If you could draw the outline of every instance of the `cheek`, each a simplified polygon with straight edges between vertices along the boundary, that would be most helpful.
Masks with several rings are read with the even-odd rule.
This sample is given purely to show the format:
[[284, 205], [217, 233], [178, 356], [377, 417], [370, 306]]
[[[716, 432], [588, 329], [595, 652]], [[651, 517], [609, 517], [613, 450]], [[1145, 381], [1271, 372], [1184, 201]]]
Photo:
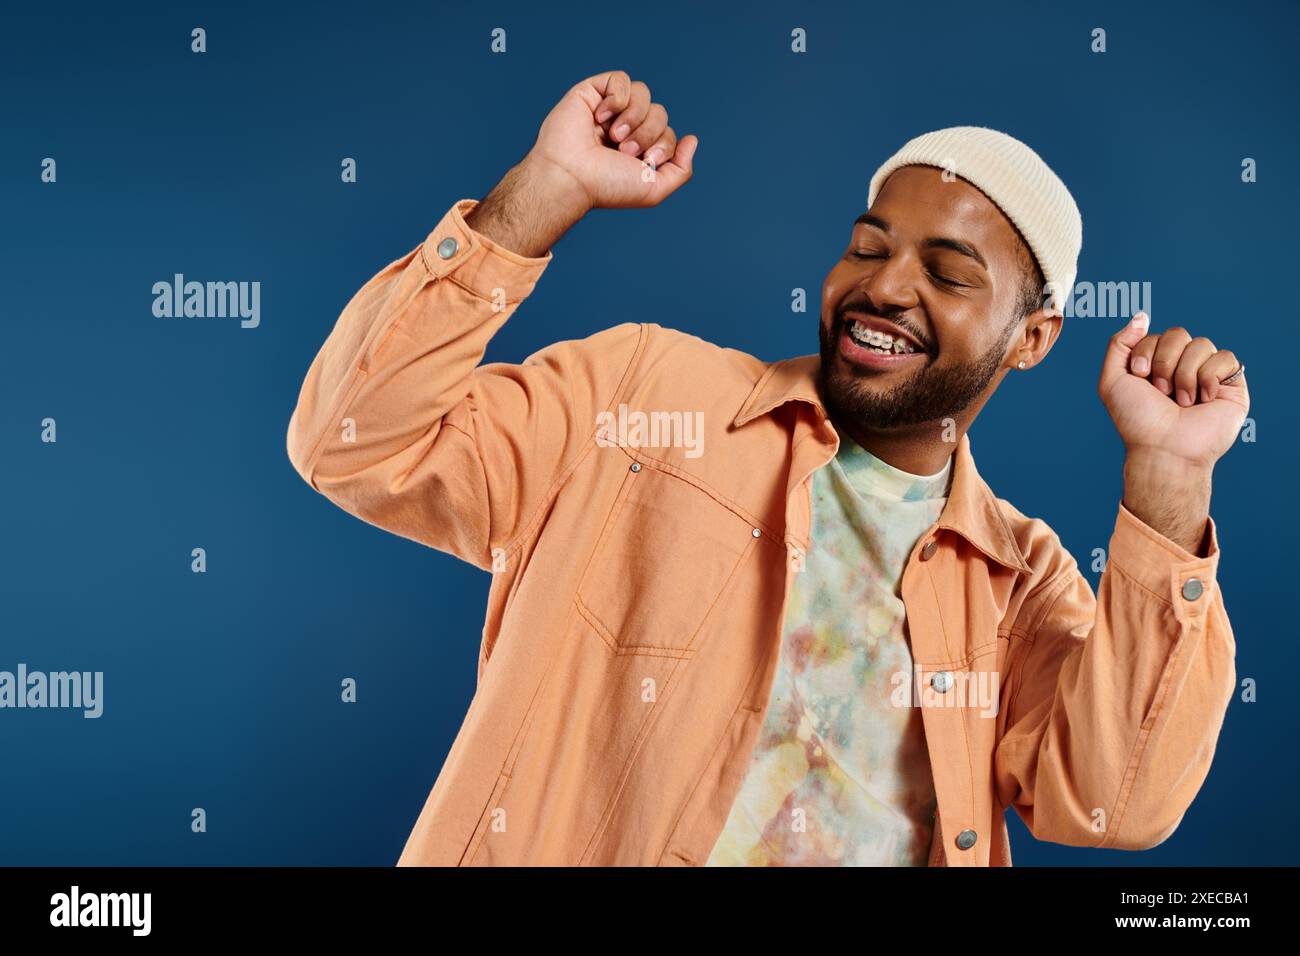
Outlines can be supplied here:
[[931, 319], [932, 335], [939, 350], [952, 356], [970, 358], [981, 354], [992, 342], [984, 341], [985, 331], [982, 327], [986, 320], [984, 310], [946, 303], [935, 307], [930, 313]]
[[834, 312], [834, 308], [843, 297], [851, 283], [851, 270], [841, 263], [831, 270], [826, 279], [823, 286], [821, 304], [821, 312], [824, 321], [829, 322]]

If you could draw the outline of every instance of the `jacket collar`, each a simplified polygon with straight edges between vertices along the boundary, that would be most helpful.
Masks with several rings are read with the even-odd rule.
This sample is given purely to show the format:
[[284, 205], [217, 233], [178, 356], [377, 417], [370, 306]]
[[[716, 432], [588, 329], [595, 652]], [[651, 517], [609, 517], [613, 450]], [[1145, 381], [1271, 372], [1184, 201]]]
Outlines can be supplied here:
[[[977, 472], [970, 449], [969, 436], [963, 432], [954, 454], [953, 475], [949, 498], [936, 524], [960, 535], [988, 557], [1007, 567], [1026, 573], [1031, 573], [996, 498]], [[791, 401], [800, 401], [813, 407], [824, 421], [828, 416], [815, 385], [820, 361], [819, 355], [806, 355], [771, 364], [758, 381], [733, 420], [733, 427], [739, 427]]]

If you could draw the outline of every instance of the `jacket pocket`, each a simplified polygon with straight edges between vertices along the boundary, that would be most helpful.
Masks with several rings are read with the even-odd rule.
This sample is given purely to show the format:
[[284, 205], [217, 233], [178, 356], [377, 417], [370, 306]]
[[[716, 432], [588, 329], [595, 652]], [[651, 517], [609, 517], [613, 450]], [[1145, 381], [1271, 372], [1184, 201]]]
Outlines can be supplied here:
[[697, 650], [702, 625], [726, 589], [737, 567], [756, 541], [753, 524], [689, 479], [660, 469], [649, 463], [637, 463], [641, 467], [627, 472], [625, 482], [577, 589], [579, 611], [612, 649], [618, 652], [688, 658]]

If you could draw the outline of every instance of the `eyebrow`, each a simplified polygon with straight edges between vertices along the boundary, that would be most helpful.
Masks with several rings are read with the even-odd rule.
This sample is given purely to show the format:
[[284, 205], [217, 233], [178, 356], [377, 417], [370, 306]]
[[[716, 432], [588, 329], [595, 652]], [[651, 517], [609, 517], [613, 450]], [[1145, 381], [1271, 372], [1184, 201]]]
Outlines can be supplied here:
[[[928, 238], [922, 242], [923, 248], [933, 248], [950, 250], [966, 256], [974, 260], [988, 270], [987, 263], [981, 254], [974, 247], [960, 240], [948, 238]], [[856, 219], [855, 224], [862, 224], [872, 226], [887, 234], [890, 233], [890, 226], [888, 222], [875, 215], [864, 213]]]

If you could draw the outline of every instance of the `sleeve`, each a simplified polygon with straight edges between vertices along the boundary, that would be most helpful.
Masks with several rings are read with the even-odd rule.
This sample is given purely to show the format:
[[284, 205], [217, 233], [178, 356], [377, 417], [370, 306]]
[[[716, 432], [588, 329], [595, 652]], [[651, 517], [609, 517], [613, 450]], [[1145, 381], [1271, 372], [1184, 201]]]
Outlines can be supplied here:
[[526, 530], [568, 468], [593, 441], [599, 412], [611, 404], [640, 350], [647, 327], [628, 322], [583, 339], [550, 345], [519, 364], [481, 364], [488, 342], [533, 289], [552, 256], [524, 258], [471, 229], [463, 218], [478, 202], [464, 199], [452, 206], [421, 245], [374, 276], [351, 299], [309, 368], [287, 431], [289, 459], [303, 479], [339, 507], [373, 524], [490, 570], [494, 548], [505, 549]]
[[1136, 518], [1121, 502], [1097, 596], [1062, 547], [1061, 568], [1022, 613], [1031, 643], [1012, 667], [1006, 728], [995, 752], [995, 777], [1001, 802], [1014, 808], [1036, 838], [1062, 844], [1144, 850], [1165, 841], [1178, 826], [1207, 775], [1235, 684], [1235, 643], [1216, 578], [1219, 555], [1217, 528], [1209, 518], [1207, 555], [1195, 556]]

